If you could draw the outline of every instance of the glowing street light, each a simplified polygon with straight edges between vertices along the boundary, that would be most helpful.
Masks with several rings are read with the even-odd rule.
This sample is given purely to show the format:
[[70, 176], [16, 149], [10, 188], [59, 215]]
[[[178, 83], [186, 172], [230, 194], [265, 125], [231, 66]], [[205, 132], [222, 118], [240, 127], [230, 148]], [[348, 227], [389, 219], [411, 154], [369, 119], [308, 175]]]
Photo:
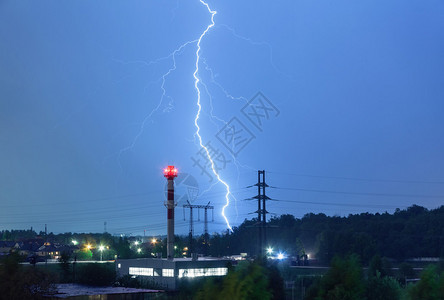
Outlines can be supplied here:
[[277, 259], [281, 260], [284, 259], [284, 254], [280, 252], [279, 254], [278, 252]]
[[100, 245], [99, 247], [100, 255], [101, 253], [100, 260], [101, 262], [103, 257], [103, 252], [105, 249], [106, 248], [102, 245]]
[[154, 238], [150, 241], [154, 244], [156, 244], [157, 240]]
[[270, 255], [273, 253], [273, 249], [270, 247], [268, 247], [267, 250], [267, 254]]
[[77, 245], [78, 243], [78, 241], [73, 239], [72, 242], [73, 245]]
[[92, 247], [91, 244], [87, 244], [86, 247], [89, 251]]
[[137, 253], [139, 253], [140, 254], [142, 250], [143, 249], [139, 248], [137, 249]]

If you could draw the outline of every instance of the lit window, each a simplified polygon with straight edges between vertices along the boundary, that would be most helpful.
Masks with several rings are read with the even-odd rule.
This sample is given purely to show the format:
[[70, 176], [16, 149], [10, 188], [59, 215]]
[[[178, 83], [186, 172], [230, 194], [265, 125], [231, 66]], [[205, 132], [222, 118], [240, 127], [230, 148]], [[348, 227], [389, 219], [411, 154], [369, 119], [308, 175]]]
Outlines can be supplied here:
[[228, 270], [227, 268], [197, 268], [195, 269], [179, 269], [179, 273], [178, 276], [179, 278], [186, 277], [191, 278], [195, 277], [210, 276], [223, 276], [227, 274]]
[[129, 270], [129, 275], [147, 276], [153, 276], [154, 274], [154, 269], [152, 268], [142, 268], [130, 267]]
[[165, 277], [174, 277], [174, 269], [162, 269], [162, 276]]

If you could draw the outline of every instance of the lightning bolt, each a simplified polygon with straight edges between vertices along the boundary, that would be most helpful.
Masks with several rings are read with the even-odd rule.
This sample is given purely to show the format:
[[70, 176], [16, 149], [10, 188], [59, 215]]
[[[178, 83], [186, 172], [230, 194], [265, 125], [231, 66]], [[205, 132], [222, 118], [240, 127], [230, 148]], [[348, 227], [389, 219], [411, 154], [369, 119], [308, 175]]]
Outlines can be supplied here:
[[[166, 95], [166, 91], [165, 87], [166, 79], [172, 72], [176, 70], [177, 66], [176, 65], [176, 55], [182, 51], [188, 45], [196, 42], [196, 40], [191, 40], [193, 41], [188, 41], [176, 49], [168, 56], [154, 61], [154, 63], [167, 58], [172, 57], [173, 62], [173, 66], [169, 68], [167, 72], [162, 75], [161, 78], [162, 83], [161, 86], [162, 94], [160, 100], [158, 104], [151, 112], [151, 113], [146, 116], [141, 125], [138, 133], [135, 137], [130, 145], [121, 150], [120, 149], [119, 158], [123, 152], [127, 151], [133, 148], [140, 137], [143, 134], [145, 126], [148, 120], [150, 120], [153, 114], [157, 112], [162, 104]], [[152, 63], [151, 61], [148, 65]], [[171, 106], [171, 104], [168, 105]]]
[[211, 16], [211, 24], [207, 26], [207, 27], [200, 36], [197, 43], [196, 57], [195, 70], [193, 74], [195, 81], [195, 88], [197, 92], [197, 102], [198, 110], [194, 122], [196, 127], [196, 131], [195, 136], [197, 136], [199, 141], [200, 147], [204, 149], [208, 158], [211, 163], [211, 168], [217, 179], [221, 183], [225, 186], [226, 192], [225, 196], [226, 202], [222, 209], [222, 215], [226, 223], [228, 228], [233, 231], [231, 226], [225, 214], [225, 209], [229, 206], [230, 202], [229, 198], [231, 194], [229, 185], [223, 180], [221, 178], [217, 171], [216, 171], [214, 162], [211, 156], [207, 147], [203, 145], [202, 138], [200, 134], [200, 128], [198, 122], [202, 108], [201, 103], [201, 92], [199, 88], [199, 83], [200, 81], [198, 76], [199, 68], [200, 55], [199, 55], [201, 48], [201, 42], [210, 29], [215, 26], [214, 17], [217, 13], [217, 11], [213, 11], [205, 1], [199, 0], [207, 9]]
[[[139, 130], [129, 145], [119, 150], [118, 152], [105, 157], [104, 161], [116, 155], [117, 153], [120, 168], [122, 169], [122, 166], [120, 162], [121, 156], [126, 152], [132, 150], [143, 133], [144, 133], [146, 125], [151, 119], [154, 114], [159, 110], [164, 102], [164, 98], [172, 98], [167, 95], [165, 87], [167, 77], [173, 72], [177, 69], [176, 60], [176, 56], [182, 52], [184, 48], [191, 44], [194, 44], [198, 42], [198, 38], [193, 40], [187, 41], [181, 45], [168, 55], [148, 62], [144, 61], [137, 61], [125, 62], [115, 59], [113, 60], [119, 63], [126, 64], [142, 64], [148, 67], [152, 65], [156, 64], [168, 59], [172, 59], [172, 65], [168, 69], [157, 81], [161, 81], [160, 88], [162, 92], [160, 99], [158, 103], [152, 110], [149, 114], [145, 116], [145, 117], [140, 124]], [[167, 108], [164, 109], [164, 112], [171, 110], [172, 105], [171, 100]]]

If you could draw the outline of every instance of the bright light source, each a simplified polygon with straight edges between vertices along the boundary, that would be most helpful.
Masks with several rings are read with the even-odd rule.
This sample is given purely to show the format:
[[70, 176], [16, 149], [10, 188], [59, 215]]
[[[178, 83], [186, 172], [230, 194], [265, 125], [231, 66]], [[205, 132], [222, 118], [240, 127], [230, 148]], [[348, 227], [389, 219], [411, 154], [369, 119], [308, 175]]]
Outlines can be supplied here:
[[177, 168], [176, 168], [173, 166], [168, 166], [168, 167], [164, 169], [164, 177], [168, 178], [172, 178], [177, 177], [178, 172]]
[[78, 241], [74, 240], [72, 240], [73, 245], [77, 245], [78, 243]]
[[277, 259], [281, 260], [284, 259], [284, 254], [282, 253], [278, 253], [277, 258]]
[[134, 244], [135, 245], [137, 245], [135, 246], [139, 245], [139, 241], [135, 241]]
[[268, 249], [267, 247], [267, 252], [270, 256], [272, 254], [273, 250], [270, 246]]
[[138, 248], [137, 251], [139, 253], [141, 253], [142, 249], [140, 248]]
[[151, 241], [154, 245], [157, 241], [154, 237]]
[[177, 249], [177, 245], [176, 246], [175, 244], [174, 249]]
[[86, 247], [89, 251], [92, 247], [90, 244], [87, 244]]
[[308, 253], [307, 255], [307, 259], [309, 259], [310, 255]]
[[99, 246], [99, 251], [104, 251], [105, 249], [106, 248], [102, 245]]

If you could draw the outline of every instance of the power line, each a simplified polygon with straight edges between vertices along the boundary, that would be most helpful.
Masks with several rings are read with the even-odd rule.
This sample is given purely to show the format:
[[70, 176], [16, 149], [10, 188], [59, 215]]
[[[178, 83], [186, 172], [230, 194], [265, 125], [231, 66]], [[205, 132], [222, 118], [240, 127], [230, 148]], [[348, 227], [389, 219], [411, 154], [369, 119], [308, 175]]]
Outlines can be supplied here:
[[330, 206], [334, 206], [355, 207], [362, 207], [369, 208], [367, 207], [378, 208], [399, 208], [399, 206], [384, 205], [372, 204], [360, 204], [340, 203], [335, 202], [331, 203], [324, 202], [306, 201], [291, 200], [279, 199], [269, 199], [273, 201], [284, 202], [293, 203], [306, 204], [325, 205]]
[[274, 171], [267, 171], [270, 173], [280, 174], [284, 175], [288, 175], [304, 177], [319, 178], [331, 179], [350, 180], [354, 181], [375, 182], [380, 182], [401, 183], [405, 183], [409, 184], [413, 183], [420, 184], [444, 184], [444, 181], [435, 181], [415, 180], [411, 180], [389, 179], [377, 179], [363, 178], [355, 177], [333, 176], [314, 175], [308, 174], [301, 174], [284, 172]]
[[273, 188], [284, 190], [290, 190], [308, 192], [324, 193], [337, 194], [353, 195], [366, 196], [396, 197], [413, 198], [444, 198], [444, 195], [432, 195], [410, 194], [400, 194], [382, 193], [360, 192], [337, 191], [329, 190], [309, 189], [301, 188], [279, 187], [270, 187]]

